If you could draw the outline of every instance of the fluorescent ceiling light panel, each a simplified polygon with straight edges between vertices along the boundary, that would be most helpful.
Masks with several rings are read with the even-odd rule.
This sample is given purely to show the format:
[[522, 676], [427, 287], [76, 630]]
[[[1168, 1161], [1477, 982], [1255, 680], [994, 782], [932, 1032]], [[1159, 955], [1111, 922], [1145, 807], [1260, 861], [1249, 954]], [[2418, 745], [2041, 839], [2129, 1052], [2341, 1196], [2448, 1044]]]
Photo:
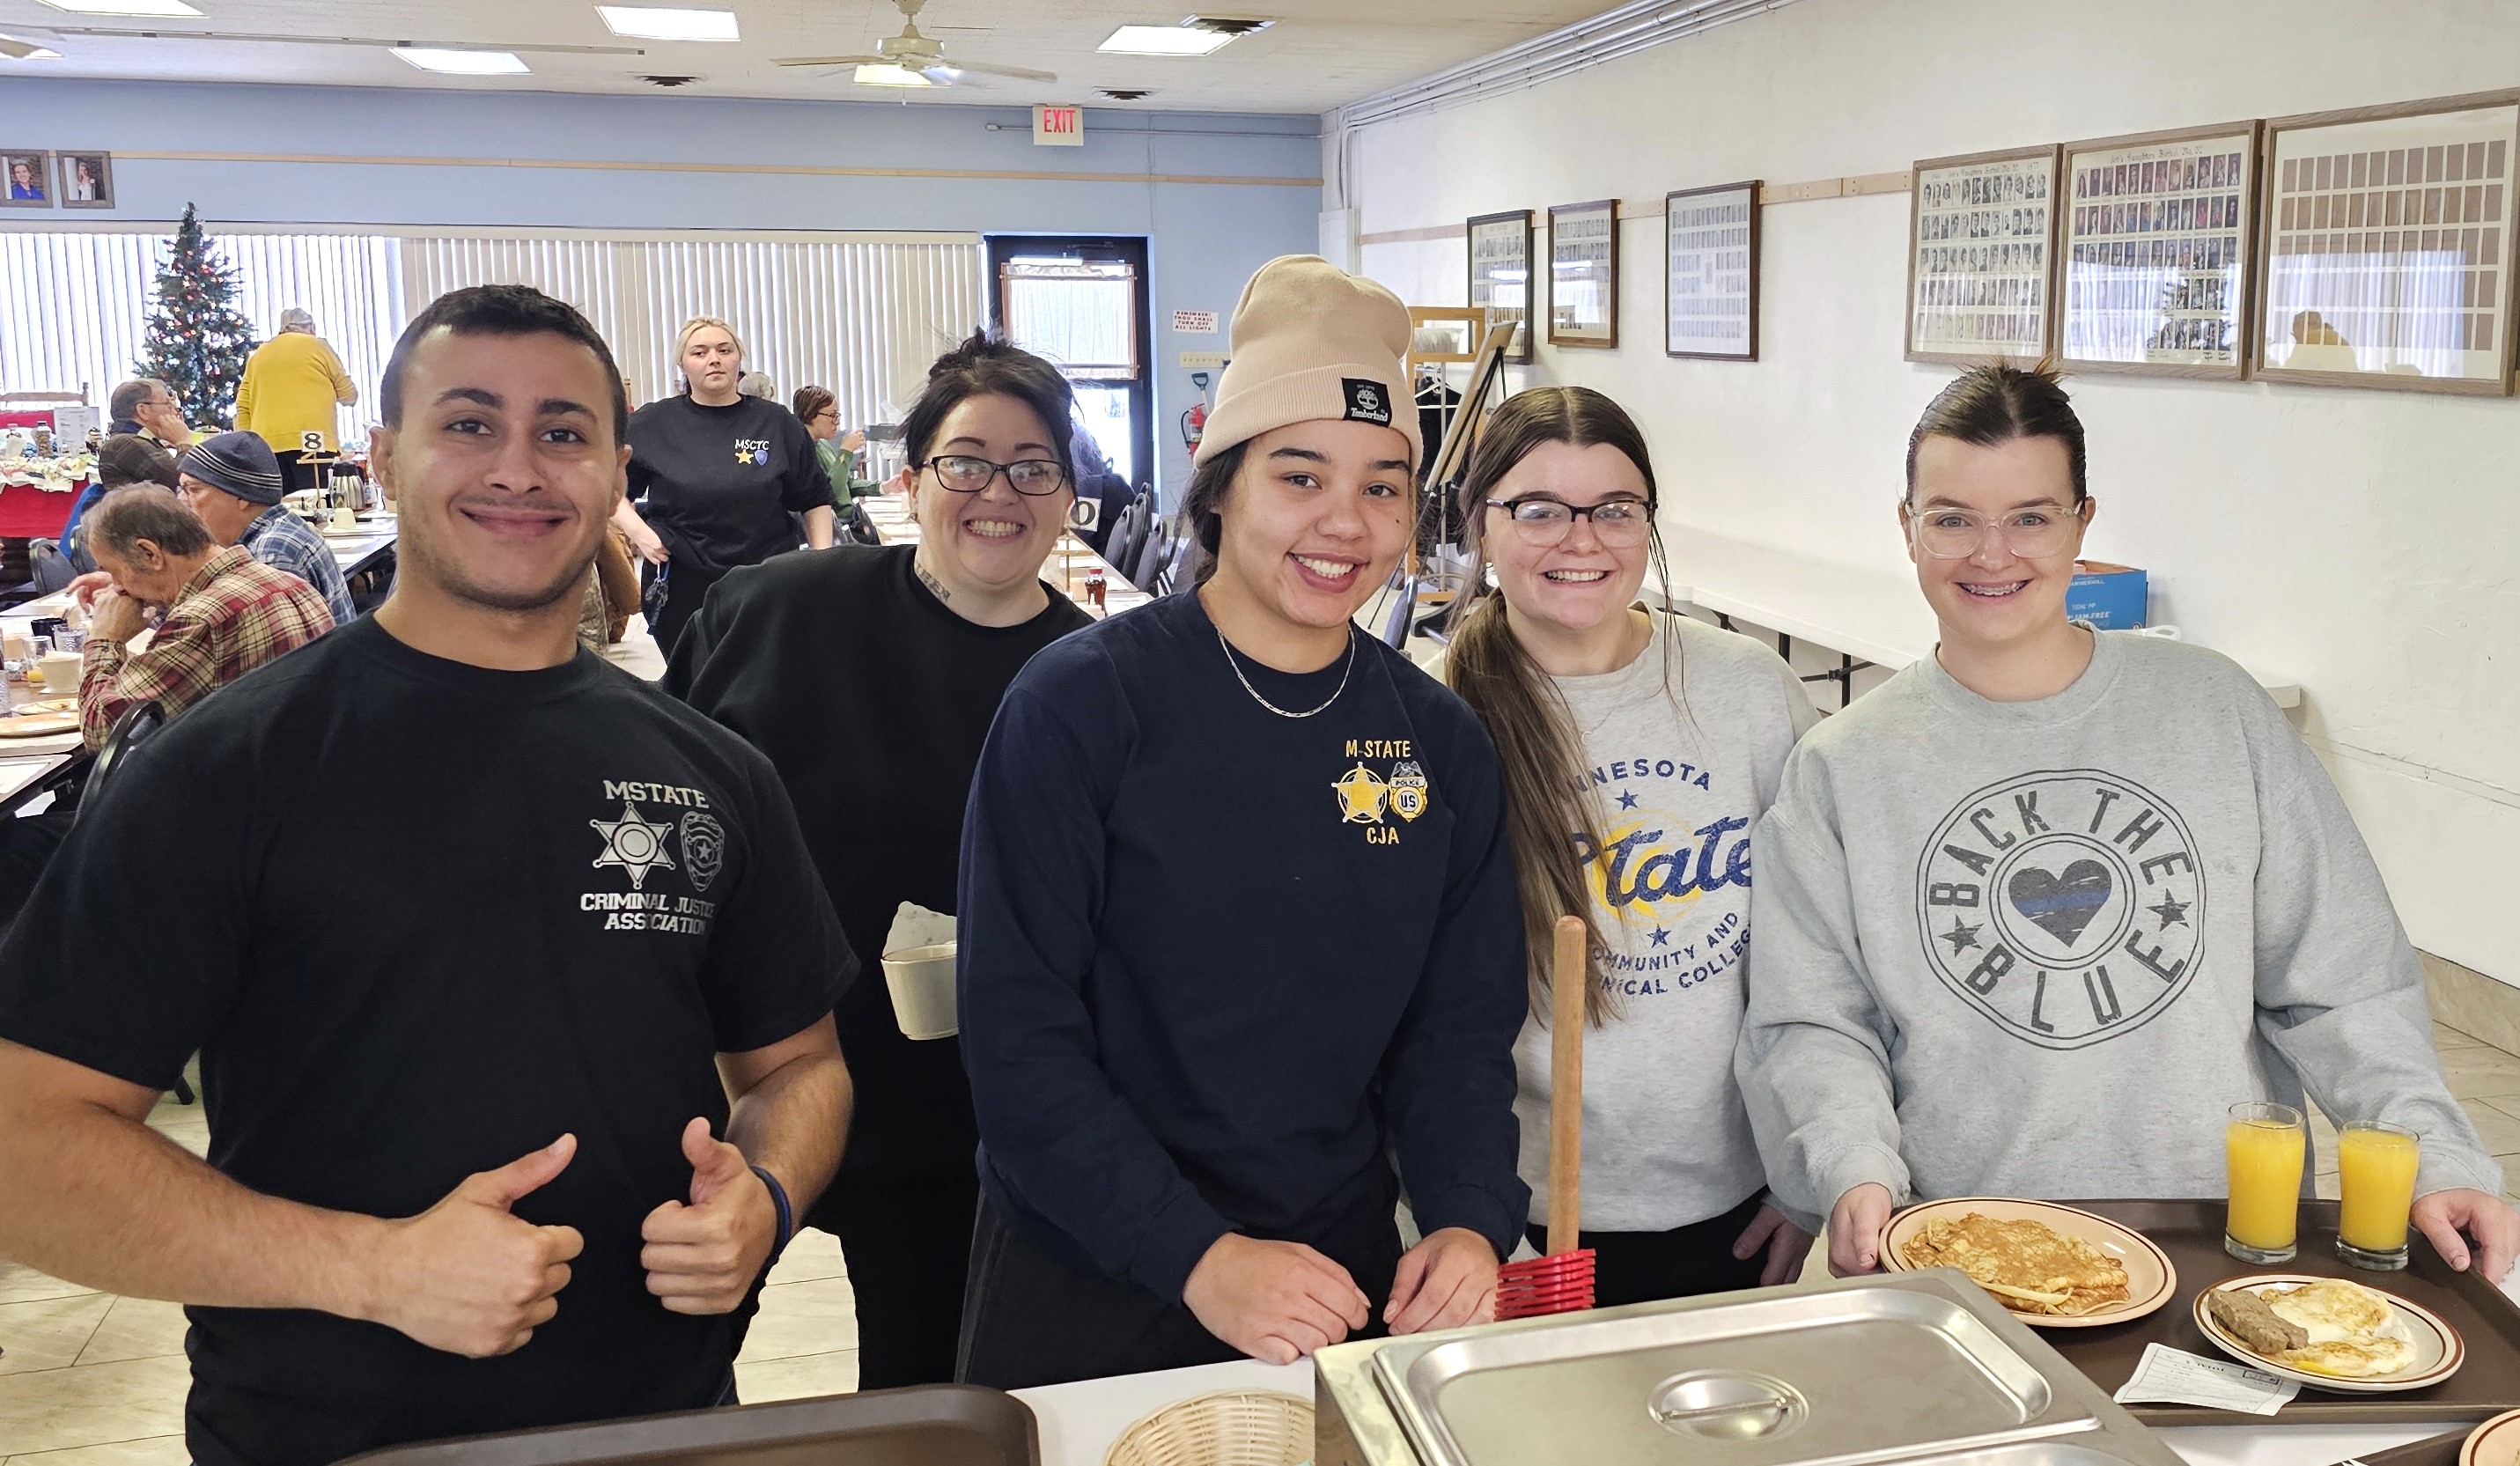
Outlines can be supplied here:
[[50, 37], [40, 40], [22, 35], [0, 32], [0, 59], [35, 61], [62, 60], [62, 54], [48, 44]]
[[449, 74], [479, 75], [525, 74], [530, 69], [515, 53], [502, 51], [476, 51], [394, 46], [391, 53], [419, 69]]
[[182, 0], [42, 0], [45, 4], [60, 10], [80, 14], [136, 17], [190, 18], [202, 16], [202, 12]]
[[932, 82], [924, 75], [896, 65], [860, 65], [855, 67], [853, 78], [856, 84], [908, 88], [932, 86]]
[[735, 12], [721, 10], [598, 5], [598, 12], [611, 32], [624, 37], [673, 41], [733, 42], [741, 39]]
[[1114, 54], [1176, 57], [1203, 56], [1218, 50], [1236, 37], [1230, 32], [1184, 26], [1139, 25], [1121, 25], [1099, 46], [1098, 51]]

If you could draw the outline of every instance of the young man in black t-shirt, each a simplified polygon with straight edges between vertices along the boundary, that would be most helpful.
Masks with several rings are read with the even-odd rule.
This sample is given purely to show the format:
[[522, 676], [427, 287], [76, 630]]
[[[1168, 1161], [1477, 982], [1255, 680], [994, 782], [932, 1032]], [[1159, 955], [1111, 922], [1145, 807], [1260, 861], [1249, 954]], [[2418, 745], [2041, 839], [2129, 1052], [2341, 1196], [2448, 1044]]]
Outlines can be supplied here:
[[[386, 373], [375, 467], [401, 510], [401, 571], [378, 614], [206, 698], [115, 766], [0, 951], [0, 1255], [102, 1289], [191, 1304], [189, 1447], [202, 1466], [308, 1466], [398, 1442], [710, 1404], [732, 1397], [733, 1312], [836, 1165], [849, 1100], [830, 1010], [856, 969], [771, 765], [729, 733], [575, 647], [578, 593], [623, 484], [620, 378], [599, 335], [569, 307], [522, 288], [486, 287], [443, 296], [407, 331]], [[206, 1166], [146, 1129], [145, 1115], [198, 1048], [212, 1137]]]

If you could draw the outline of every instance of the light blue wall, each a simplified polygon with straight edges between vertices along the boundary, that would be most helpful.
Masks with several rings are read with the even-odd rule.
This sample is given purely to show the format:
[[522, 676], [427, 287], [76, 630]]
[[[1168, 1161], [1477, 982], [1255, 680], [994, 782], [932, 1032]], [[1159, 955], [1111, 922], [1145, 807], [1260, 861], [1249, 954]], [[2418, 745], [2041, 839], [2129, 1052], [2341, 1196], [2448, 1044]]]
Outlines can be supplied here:
[[9, 146], [132, 152], [512, 158], [1132, 175], [1127, 181], [795, 176], [765, 173], [156, 160], [118, 155], [113, 168], [118, 207], [0, 217], [0, 226], [110, 219], [173, 220], [191, 200], [213, 222], [1089, 233], [1148, 236], [1154, 325], [1156, 437], [1168, 491], [1187, 481], [1188, 464], [1173, 422], [1196, 396], [1178, 353], [1224, 349], [1224, 337], [1174, 337], [1168, 327], [1175, 308], [1229, 314], [1246, 277], [1271, 256], [1317, 248], [1318, 186], [1154, 183], [1154, 175], [1315, 179], [1321, 158], [1314, 116], [1088, 111], [1083, 148], [1034, 148], [1027, 108], [752, 101], [705, 98], [150, 83], [14, 77], [0, 84], [0, 136]]

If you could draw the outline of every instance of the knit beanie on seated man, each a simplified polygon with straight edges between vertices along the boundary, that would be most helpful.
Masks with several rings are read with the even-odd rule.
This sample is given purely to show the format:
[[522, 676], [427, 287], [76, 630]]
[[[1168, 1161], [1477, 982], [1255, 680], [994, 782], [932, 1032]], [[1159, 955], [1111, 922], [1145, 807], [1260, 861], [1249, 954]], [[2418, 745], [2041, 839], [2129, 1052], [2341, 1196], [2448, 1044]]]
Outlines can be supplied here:
[[1230, 359], [1219, 386], [1217, 407], [1206, 422], [1193, 462], [1202, 466], [1216, 455], [1274, 429], [1299, 422], [1326, 420], [1360, 421], [1394, 428], [1405, 441], [1413, 476], [1420, 449], [1414, 409], [1402, 362], [1413, 334], [1407, 309], [1393, 292], [1373, 280], [1348, 274], [1316, 255], [1286, 255], [1268, 262], [1248, 282], [1232, 319]]
[[176, 465], [181, 472], [247, 502], [266, 506], [280, 504], [285, 491], [281, 471], [271, 447], [256, 433], [243, 430], [219, 433], [186, 449]]

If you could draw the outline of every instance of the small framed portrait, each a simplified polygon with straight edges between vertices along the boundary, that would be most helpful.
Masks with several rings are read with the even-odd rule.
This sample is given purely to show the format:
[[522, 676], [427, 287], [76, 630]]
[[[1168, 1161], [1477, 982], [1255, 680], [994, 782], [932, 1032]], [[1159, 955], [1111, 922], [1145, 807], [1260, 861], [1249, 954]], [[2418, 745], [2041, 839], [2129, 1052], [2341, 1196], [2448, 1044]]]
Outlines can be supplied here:
[[1517, 328], [1506, 360], [1526, 365], [1534, 358], [1529, 317], [1534, 301], [1532, 287], [1533, 213], [1525, 209], [1472, 217], [1467, 222], [1468, 299], [1471, 306], [1486, 310], [1491, 324], [1513, 323]]
[[1618, 212], [1616, 200], [1603, 200], [1550, 208], [1551, 265], [1549, 291], [1549, 337], [1552, 345], [1617, 347]]
[[112, 187], [110, 155], [102, 152], [62, 152], [57, 154], [58, 199], [64, 207], [112, 208], [115, 201]]
[[53, 202], [52, 155], [48, 151], [0, 149], [0, 205], [38, 208], [51, 206]]

